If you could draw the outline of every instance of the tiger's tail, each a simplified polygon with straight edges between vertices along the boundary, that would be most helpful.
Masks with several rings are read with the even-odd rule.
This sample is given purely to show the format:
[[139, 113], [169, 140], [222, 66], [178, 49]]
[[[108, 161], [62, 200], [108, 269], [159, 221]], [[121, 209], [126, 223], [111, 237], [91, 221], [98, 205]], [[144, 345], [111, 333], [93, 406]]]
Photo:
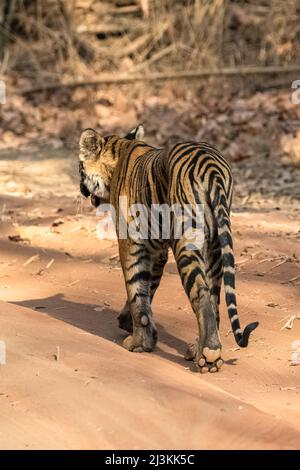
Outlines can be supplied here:
[[259, 323], [255, 322], [248, 324], [242, 332], [241, 328], [237, 308], [235, 289], [235, 263], [233, 250], [233, 246], [228, 208], [226, 203], [227, 199], [223, 191], [221, 189], [219, 196], [219, 202], [214, 209], [214, 214], [217, 224], [217, 228], [218, 236], [221, 248], [223, 265], [223, 271], [225, 294], [227, 308], [232, 330], [237, 344], [241, 347], [247, 347], [250, 335], [253, 330], [256, 329]]

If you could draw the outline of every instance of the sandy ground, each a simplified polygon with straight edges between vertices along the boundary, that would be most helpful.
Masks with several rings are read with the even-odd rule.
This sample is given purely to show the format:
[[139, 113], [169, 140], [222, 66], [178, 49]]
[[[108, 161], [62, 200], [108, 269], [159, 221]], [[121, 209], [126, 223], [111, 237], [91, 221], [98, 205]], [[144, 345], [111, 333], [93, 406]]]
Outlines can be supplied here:
[[[124, 302], [125, 294], [115, 241], [99, 241], [94, 230], [98, 221], [88, 201], [78, 200], [73, 161], [62, 154], [49, 155], [32, 163], [30, 153], [16, 157], [2, 154], [0, 159], [1, 219], [0, 252], [0, 340], [5, 341], [7, 349], [7, 364], [0, 366], [0, 449], [152, 449], [299, 449], [300, 437], [300, 366], [291, 366], [292, 342], [300, 339], [300, 321], [296, 318], [291, 329], [282, 328], [288, 319], [300, 313], [299, 289], [300, 205], [264, 207], [240, 206], [237, 200], [232, 218], [234, 227], [239, 311], [243, 324], [256, 320], [261, 321], [247, 349], [238, 349], [229, 330], [227, 314], [222, 301], [221, 330], [225, 363], [219, 374], [200, 375], [183, 357], [187, 343], [195, 340], [196, 323], [180, 283], [173, 260], [169, 262], [153, 307], [159, 333], [157, 349], [151, 354], [131, 354], [119, 346], [126, 334], [117, 328], [116, 315]], [[12, 240], [7, 237], [17, 236], [21, 238]]]

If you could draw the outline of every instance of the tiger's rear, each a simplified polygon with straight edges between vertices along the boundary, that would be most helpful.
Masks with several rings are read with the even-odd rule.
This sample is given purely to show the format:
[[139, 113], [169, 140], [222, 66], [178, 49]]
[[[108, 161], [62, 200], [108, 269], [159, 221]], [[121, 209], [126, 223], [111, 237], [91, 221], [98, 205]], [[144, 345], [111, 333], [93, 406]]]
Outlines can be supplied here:
[[[235, 290], [235, 265], [230, 220], [230, 210], [232, 199], [232, 175], [230, 166], [218, 151], [207, 143], [200, 143], [185, 143], [177, 144], [170, 152], [167, 159], [167, 165], [170, 183], [169, 194], [170, 205], [176, 203], [183, 206], [188, 203], [194, 207], [201, 205], [204, 215], [204, 241], [202, 247], [198, 249], [185, 249], [187, 242], [185, 238], [178, 240], [173, 240], [172, 245], [180, 275], [186, 292], [192, 302], [198, 301], [197, 293], [202, 291], [203, 302], [206, 303], [206, 317], [211, 317], [210, 306], [213, 311], [218, 329], [219, 319], [219, 310], [221, 283], [223, 277], [224, 281], [226, 303], [233, 333], [237, 343], [241, 347], [247, 347], [250, 333], [258, 326], [257, 322], [248, 325], [242, 333], [237, 310]], [[214, 338], [214, 342], [218, 345], [219, 340]], [[202, 306], [195, 310], [201, 310]]]

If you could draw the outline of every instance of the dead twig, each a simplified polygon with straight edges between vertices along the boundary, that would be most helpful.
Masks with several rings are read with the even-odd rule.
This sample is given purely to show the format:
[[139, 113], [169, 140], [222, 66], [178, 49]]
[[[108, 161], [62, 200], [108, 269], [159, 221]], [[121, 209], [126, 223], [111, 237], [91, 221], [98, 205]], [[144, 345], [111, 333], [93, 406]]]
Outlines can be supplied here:
[[28, 259], [27, 260], [23, 265], [24, 267], [39, 259], [40, 255], [39, 257], [39, 254], [35, 254], [37, 255], [34, 255]]
[[53, 259], [55, 258], [51, 259], [47, 265], [46, 264], [46, 269], [49, 269], [51, 267], [55, 260]]
[[285, 259], [279, 263], [278, 263], [275, 265], [271, 267], [271, 268], [264, 272], [264, 274], [266, 274], [273, 270], [274, 269], [284, 264], [288, 261], [288, 258]]
[[288, 320], [283, 326], [281, 329], [281, 330], [286, 329], [292, 329], [294, 321], [294, 320], [299, 319], [300, 319], [300, 315], [292, 315]]

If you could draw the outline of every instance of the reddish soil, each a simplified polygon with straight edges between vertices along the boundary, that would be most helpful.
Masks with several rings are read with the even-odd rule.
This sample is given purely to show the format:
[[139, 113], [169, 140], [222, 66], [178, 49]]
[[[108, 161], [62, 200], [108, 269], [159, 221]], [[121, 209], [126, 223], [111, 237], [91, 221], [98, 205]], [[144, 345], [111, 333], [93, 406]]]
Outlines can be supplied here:
[[[238, 206], [238, 200], [232, 215], [237, 266], [237, 290], [240, 317], [243, 324], [259, 319], [260, 326], [253, 334], [248, 349], [238, 349], [229, 331], [229, 322], [223, 301], [221, 312], [221, 334], [225, 364], [219, 373], [201, 375], [183, 357], [187, 343], [195, 340], [196, 323], [171, 258], [154, 302], [153, 308], [159, 332], [158, 345], [153, 353], [137, 354], [127, 352], [120, 344], [125, 335], [117, 326], [116, 317], [124, 302], [125, 292], [115, 242], [98, 240], [95, 231], [97, 219], [88, 201], [78, 203], [76, 177], [68, 170], [75, 163], [62, 155], [50, 159], [44, 158], [32, 164], [26, 154], [15, 161], [13, 179], [11, 161], [3, 157], [0, 163], [2, 201], [0, 247], [0, 340], [5, 341], [7, 349], [7, 364], [0, 366], [0, 449], [76, 449], [296, 449], [300, 441], [300, 366], [291, 366], [292, 342], [300, 339], [299, 264], [299, 205]], [[291, 329], [282, 328], [293, 314], [295, 319]], [[20, 235], [19, 241], [8, 240], [12, 235]], [[6, 167], [10, 168], [10, 177], [5, 179]]]

